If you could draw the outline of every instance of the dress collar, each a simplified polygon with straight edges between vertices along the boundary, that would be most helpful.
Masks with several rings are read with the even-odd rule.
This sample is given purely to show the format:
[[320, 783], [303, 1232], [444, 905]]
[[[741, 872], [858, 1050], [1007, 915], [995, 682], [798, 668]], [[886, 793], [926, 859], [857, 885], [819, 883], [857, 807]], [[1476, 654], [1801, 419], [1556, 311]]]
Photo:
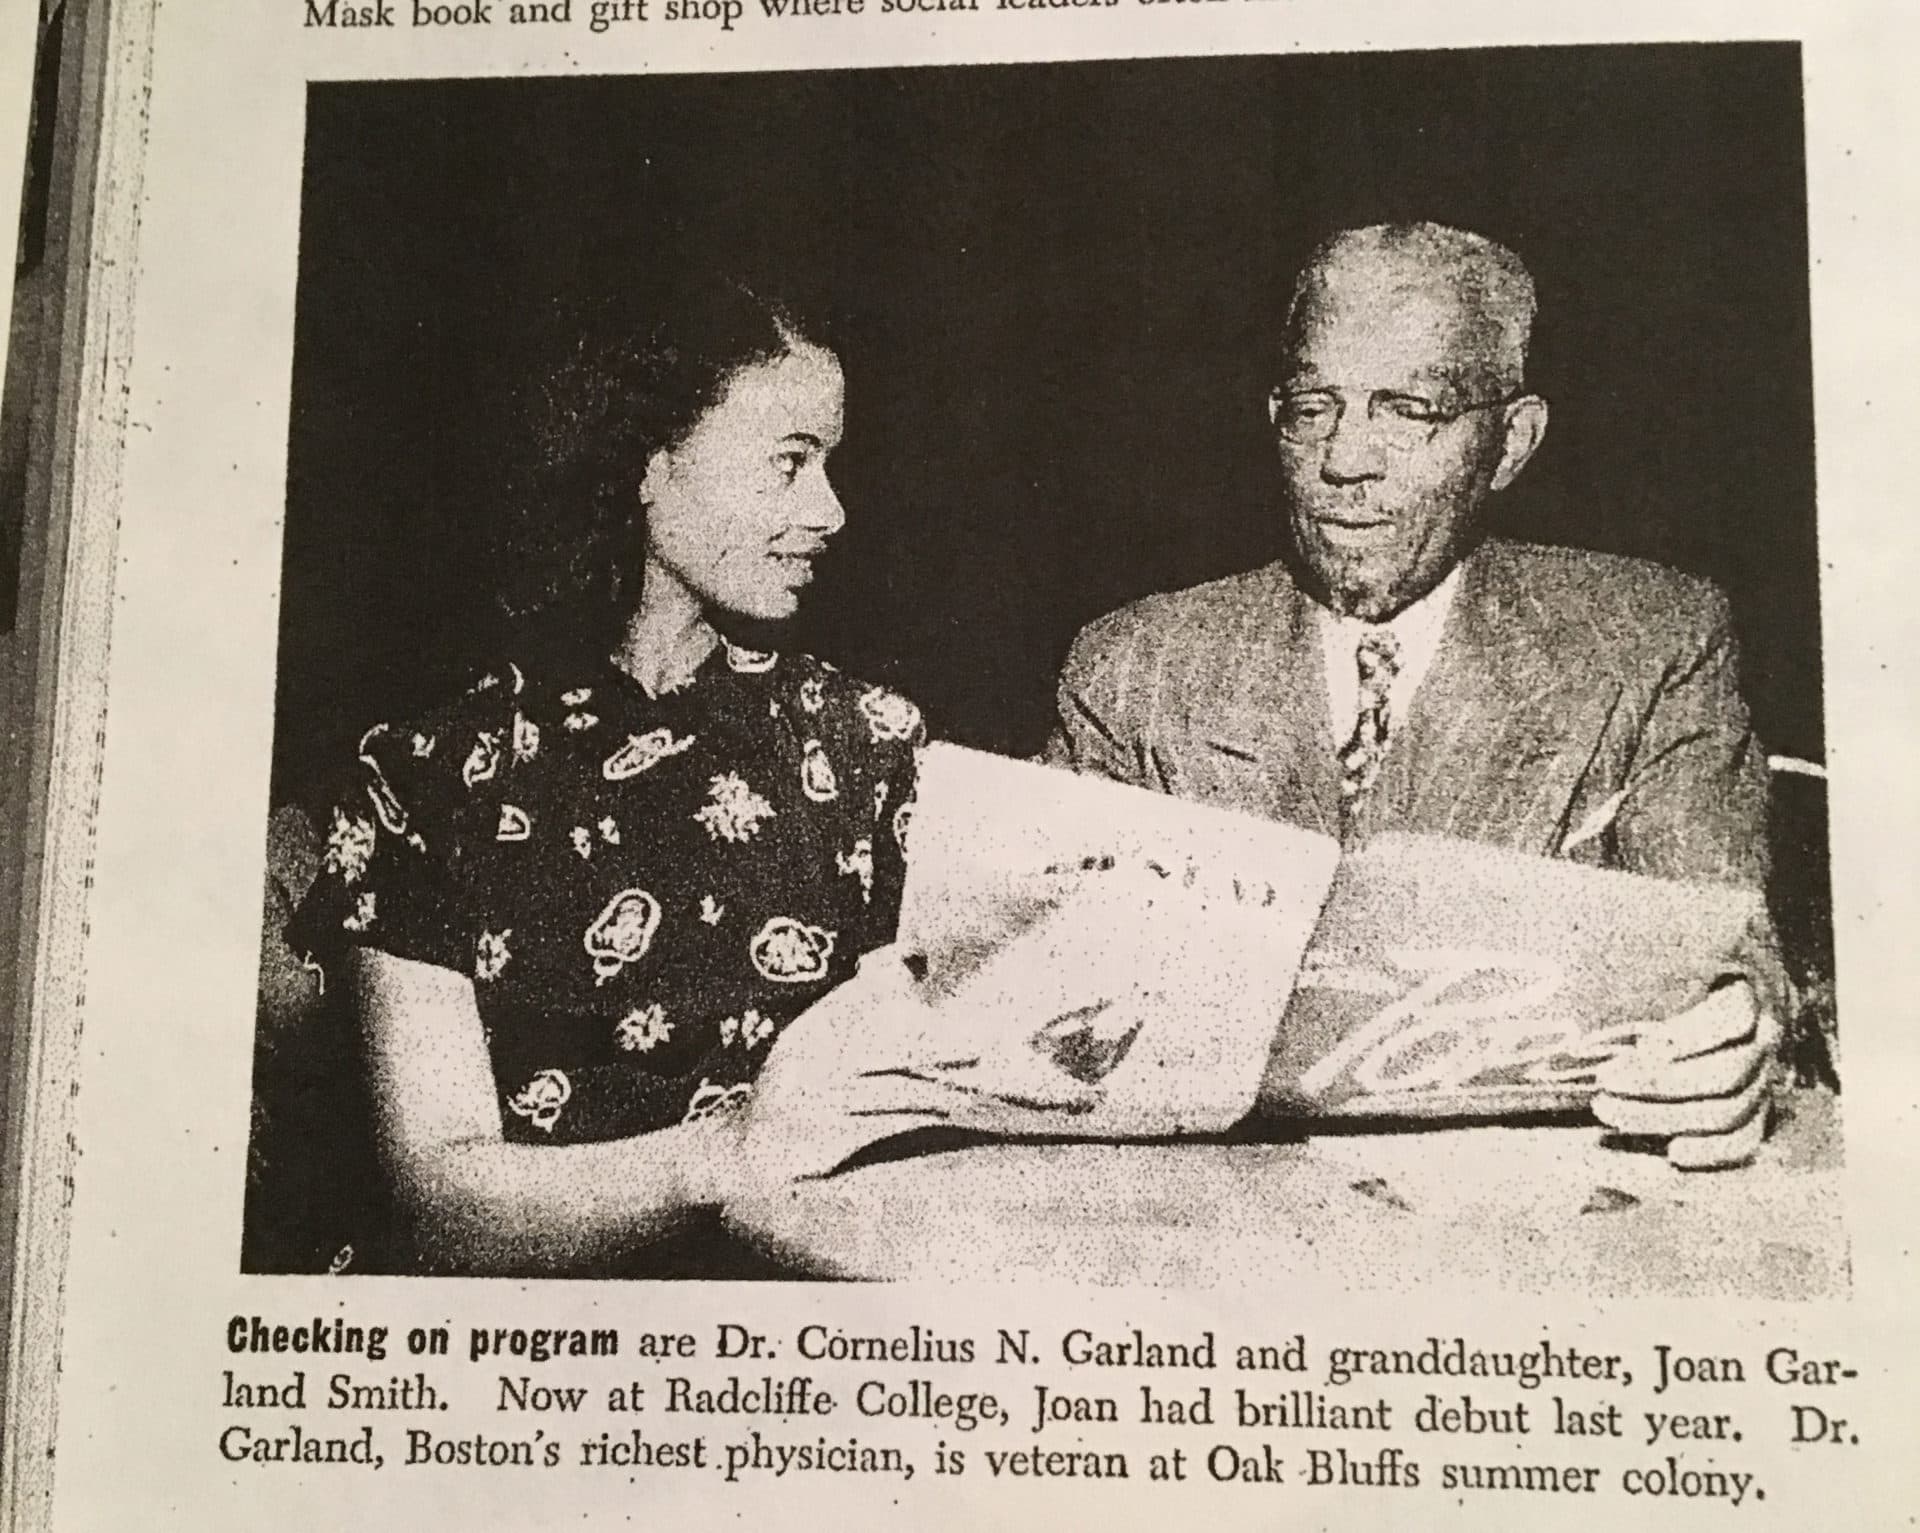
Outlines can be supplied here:
[[654, 703], [677, 699], [703, 689], [721, 677], [759, 675], [772, 671], [781, 659], [776, 651], [751, 649], [734, 643], [716, 630], [714, 643], [695, 667], [676, 684], [657, 692], [647, 687], [614, 654], [606, 657], [607, 666], [620, 677], [622, 684]]

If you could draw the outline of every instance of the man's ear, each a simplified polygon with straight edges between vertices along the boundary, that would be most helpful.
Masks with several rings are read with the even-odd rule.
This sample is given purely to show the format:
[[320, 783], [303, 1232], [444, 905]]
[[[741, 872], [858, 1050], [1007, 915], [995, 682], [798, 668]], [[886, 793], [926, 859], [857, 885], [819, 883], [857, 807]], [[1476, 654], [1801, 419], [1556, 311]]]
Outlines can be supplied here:
[[1548, 424], [1549, 406], [1543, 398], [1529, 393], [1507, 406], [1505, 439], [1502, 454], [1491, 481], [1492, 491], [1504, 490], [1517, 477], [1543, 441]]
[[673, 463], [671, 453], [663, 447], [652, 453], [648, 459], [639, 490], [639, 499], [642, 505], [651, 505], [672, 475]]

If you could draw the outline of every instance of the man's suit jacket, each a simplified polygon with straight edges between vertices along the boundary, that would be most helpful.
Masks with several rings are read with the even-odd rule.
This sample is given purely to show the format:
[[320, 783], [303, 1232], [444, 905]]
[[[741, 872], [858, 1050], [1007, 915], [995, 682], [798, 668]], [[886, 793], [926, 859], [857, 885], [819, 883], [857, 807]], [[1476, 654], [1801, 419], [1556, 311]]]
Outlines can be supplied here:
[[[1735, 648], [1726, 601], [1712, 586], [1646, 561], [1494, 540], [1467, 558], [1437, 654], [1404, 720], [1398, 720], [1359, 828], [1442, 834], [1673, 878], [1764, 884], [1767, 873], [1767, 771], [1737, 685]], [[1329, 719], [1318, 610], [1279, 563], [1180, 592], [1150, 596], [1093, 623], [1076, 639], [1059, 684], [1059, 723], [1047, 755], [1057, 764], [1338, 834], [1339, 776], [1334, 740], [1352, 729]]]

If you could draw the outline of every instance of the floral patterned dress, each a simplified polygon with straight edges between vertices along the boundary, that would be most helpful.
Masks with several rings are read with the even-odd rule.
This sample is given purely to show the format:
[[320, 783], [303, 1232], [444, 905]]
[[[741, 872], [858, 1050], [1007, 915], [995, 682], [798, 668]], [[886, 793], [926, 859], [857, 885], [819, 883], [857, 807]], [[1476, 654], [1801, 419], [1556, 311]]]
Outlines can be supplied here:
[[324, 971], [344, 946], [368, 947], [472, 977], [508, 1139], [548, 1144], [623, 1138], [738, 1104], [781, 1027], [851, 972], [860, 954], [894, 937], [922, 719], [904, 697], [857, 682], [812, 657], [751, 651], [723, 642], [684, 687], [655, 698], [610, 660], [542, 676], [508, 663], [453, 706], [414, 724], [374, 726], [361, 741], [356, 783], [330, 811], [322, 873], [289, 929], [294, 949]]

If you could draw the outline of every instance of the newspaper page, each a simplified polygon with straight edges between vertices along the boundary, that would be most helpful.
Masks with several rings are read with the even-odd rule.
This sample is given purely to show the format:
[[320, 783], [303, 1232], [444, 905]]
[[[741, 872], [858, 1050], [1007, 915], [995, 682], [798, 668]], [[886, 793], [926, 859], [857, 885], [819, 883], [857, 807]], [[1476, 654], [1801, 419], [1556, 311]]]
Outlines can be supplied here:
[[17, 737], [16, 951], [5, 1512], [13, 1528], [1106, 1527], [1900, 1527], [1915, 1511], [1913, 890], [1911, 405], [1912, 19], [1890, 4], [1140, 0], [74, 0], [41, 6], [0, 512]]

